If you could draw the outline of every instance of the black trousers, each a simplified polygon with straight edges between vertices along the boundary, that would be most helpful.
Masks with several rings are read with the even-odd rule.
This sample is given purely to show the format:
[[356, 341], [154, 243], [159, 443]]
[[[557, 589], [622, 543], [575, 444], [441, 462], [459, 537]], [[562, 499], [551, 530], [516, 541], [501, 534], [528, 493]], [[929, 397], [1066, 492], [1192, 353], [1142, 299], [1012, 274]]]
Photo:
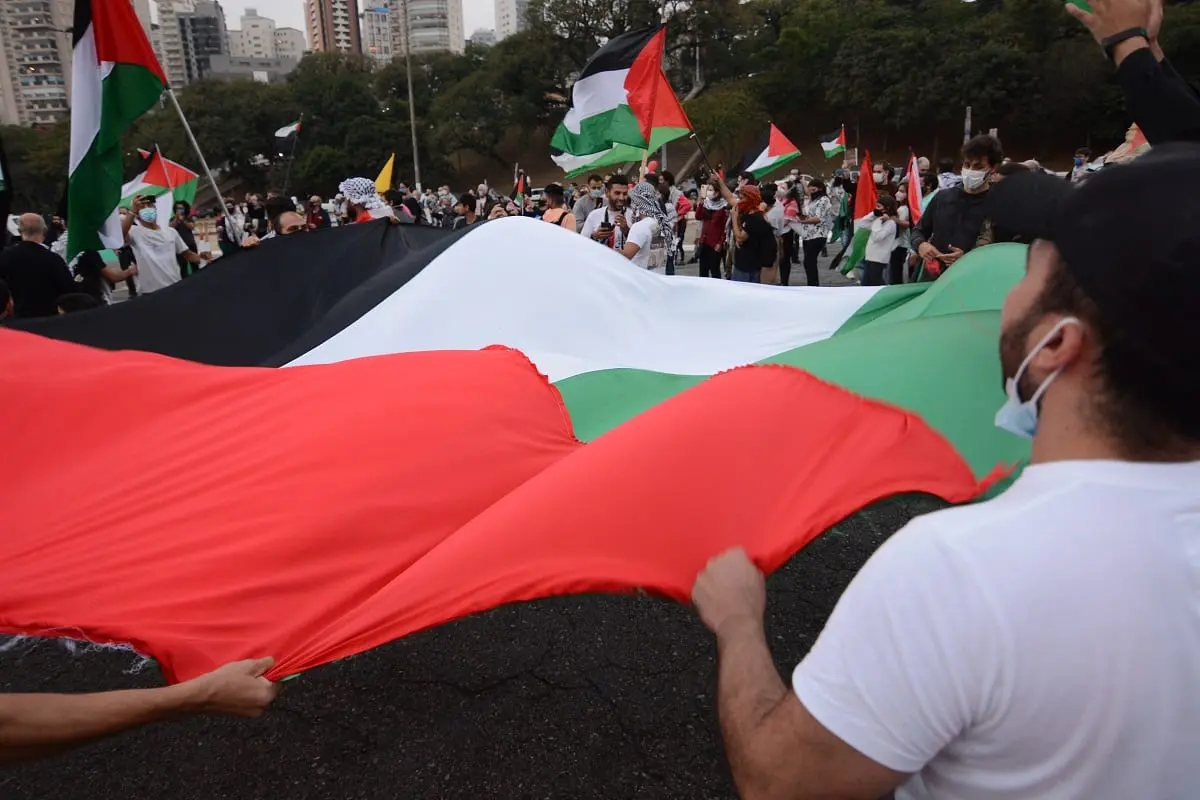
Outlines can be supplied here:
[[904, 283], [904, 266], [906, 262], [908, 252], [906, 247], [897, 247], [891, 252], [888, 268], [888, 276], [887, 283], [890, 285], [898, 285]]
[[710, 277], [718, 279], [722, 279], [722, 268], [723, 254], [706, 244], [697, 244], [698, 264], [698, 277]]
[[822, 237], [803, 240], [803, 263], [808, 286], [819, 286], [818, 259], [826, 244], [826, 240]]
[[790, 231], [781, 236], [781, 256], [779, 266], [779, 285], [784, 286], [789, 285], [791, 267], [794, 262], [795, 250], [796, 234]]
[[882, 262], [862, 261], [863, 273], [862, 286], [879, 286], [883, 285], [883, 275], [888, 266]]

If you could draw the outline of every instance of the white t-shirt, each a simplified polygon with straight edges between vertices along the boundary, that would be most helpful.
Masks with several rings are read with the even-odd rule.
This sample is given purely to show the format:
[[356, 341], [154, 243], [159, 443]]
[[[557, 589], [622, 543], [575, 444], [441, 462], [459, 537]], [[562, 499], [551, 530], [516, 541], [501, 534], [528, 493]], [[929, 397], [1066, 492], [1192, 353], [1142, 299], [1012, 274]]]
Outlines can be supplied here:
[[776, 202], [764, 215], [766, 221], [770, 224], [774, 231], [776, 238], [781, 237], [788, 232], [788, 225], [785, 219], [784, 212], [784, 205], [780, 202]]
[[895, 248], [896, 244], [898, 227], [894, 221], [888, 218], [877, 217], [872, 213], [863, 217], [855, 222], [855, 230], [869, 228], [870, 232], [865, 251], [864, 260], [878, 263], [889, 264], [891, 253]]
[[[608, 209], [601, 207], [590, 212], [587, 216], [580, 231], [580, 235], [590, 239], [596, 230], [603, 225], [605, 213]], [[613, 223], [613, 249], [620, 250], [624, 245], [624, 232]], [[615, 213], [608, 211], [610, 224], [612, 224]]]
[[129, 232], [129, 240], [138, 269], [137, 283], [139, 294], [147, 294], [167, 287], [183, 279], [175, 256], [188, 248], [175, 229], [168, 227], [161, 227], [154, 231], [135, 222]]
[[657, 229], [657, 221], [650, 216], [631, 224], [626, 242], [639, 245], [639, 251], [630, 259], [634, 265], [643, 268], [649, 268], [652, 245]]
[[897, 792], [897, 799], [1087, 798], [1093, 800], [1193, 798], [1200, 787], [1200, 462], [1170, 465], [1106, 461], [1067, 461], [1030, 466], [1006, 493], [989, 502], [945, 510], [915, 519], [878, 550], [847, 588], [815, 646], [793, 674], [793, 689], [819, 723], [854, 748], [887, 768], [915, 774]]

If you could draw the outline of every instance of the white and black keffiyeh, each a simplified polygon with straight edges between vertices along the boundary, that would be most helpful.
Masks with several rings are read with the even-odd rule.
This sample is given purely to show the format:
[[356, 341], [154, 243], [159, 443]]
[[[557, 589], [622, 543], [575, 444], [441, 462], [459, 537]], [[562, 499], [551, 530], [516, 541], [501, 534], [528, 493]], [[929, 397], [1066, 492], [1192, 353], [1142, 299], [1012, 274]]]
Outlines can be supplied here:
[[385, 204], [377, 191], [375, 181], [362, 177], [345, 179], [339, 184], [338, 192], [346, 197], [347, 202], [369, 211], [376, 211], [383, 208]]

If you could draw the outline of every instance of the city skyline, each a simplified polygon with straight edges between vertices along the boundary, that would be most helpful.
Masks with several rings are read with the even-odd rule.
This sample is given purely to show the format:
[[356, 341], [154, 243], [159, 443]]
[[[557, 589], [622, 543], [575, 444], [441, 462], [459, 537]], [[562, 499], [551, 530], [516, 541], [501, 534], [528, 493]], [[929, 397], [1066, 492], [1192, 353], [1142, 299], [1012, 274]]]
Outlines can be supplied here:
[[[279, 27], [289, 27], [306, 30], [302, 0], [220, 0], [228, 20], [235, 20], [241, 17], [247, 8], [255, 9], [260, 16], [273, 19]], [[478, 28], [495, 29], [494, 0], [462, 0], [464, 24], [464, 35], [468, 37]], [[359, 12], [371, 6], [370, 0], [358, 0]]]

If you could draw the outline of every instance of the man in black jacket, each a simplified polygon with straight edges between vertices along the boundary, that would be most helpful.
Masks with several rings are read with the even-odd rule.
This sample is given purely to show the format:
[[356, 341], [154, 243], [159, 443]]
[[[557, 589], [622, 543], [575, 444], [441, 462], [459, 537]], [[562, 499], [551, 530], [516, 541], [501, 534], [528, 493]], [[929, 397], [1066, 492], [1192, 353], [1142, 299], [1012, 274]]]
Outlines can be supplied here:
[[57, 316], [57, 299], [61, 295], [76, 291], [71, 273], [63, 260], [43, 245], [46, 229], [45, 221], [39, 214], [23, 214], [19, 223], [20, 242], [0, 252], [0, 280], [6, 282], [12, 294], [14, 317]]
[[972, 138], [963, 147], [962, 185], [943, 189], [934, 195], [917, 225], [912, 228], [911, 244], [924, 262], [924, 274], [931, 280], [979, 244], [987, 214], [986, 200], [992, 173], [1003, 161], [1003, 152], [999, 140], [994, 136], [983, 134]]

